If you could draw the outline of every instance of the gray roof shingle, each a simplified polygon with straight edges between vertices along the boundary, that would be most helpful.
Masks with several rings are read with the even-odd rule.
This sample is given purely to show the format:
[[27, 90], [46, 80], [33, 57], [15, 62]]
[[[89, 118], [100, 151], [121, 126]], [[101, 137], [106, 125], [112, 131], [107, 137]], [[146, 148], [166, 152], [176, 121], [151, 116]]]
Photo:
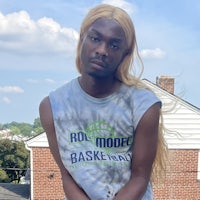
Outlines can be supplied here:
[[0, 183], [0, 200], [28, 200], [30, 196], [30, 185], [28, 184], [18, 184], [4, 183]]

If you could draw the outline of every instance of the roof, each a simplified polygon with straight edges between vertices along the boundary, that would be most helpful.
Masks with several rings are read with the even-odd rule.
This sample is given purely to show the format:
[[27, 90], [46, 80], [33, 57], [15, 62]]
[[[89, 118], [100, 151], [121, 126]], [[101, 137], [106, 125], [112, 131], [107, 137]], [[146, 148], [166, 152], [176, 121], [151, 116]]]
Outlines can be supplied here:
[[180, 103], [184, 104], [187, 107], [191, 109], [195, 112], [199, 113], [200, 115], [200, 108], [199, 108], [195, 106], [189, 102], [185, 100], [184, 100], [180, 97], [174, 94], [172, 94], [167, 91], [163, 89], [157, 85], [146, 79], [143, 79], [143, 82], [147, 84], [150, 88], [152, 88], [153, 91], [160, 96], [161, 95], [166, 95], [171, 98], [172, 98]]
[[18, 184], [4, 183], [0, 183], [0, 200], [28, 200], [30, 196], [30, 185], [28, 184]]
[[[163, 113], [164, 123], [167, 129], [173, 132], [173, 134], [166, 132], [165, 137], [167, 142], [170, 149], [200, 149], [200, 109], [185, 101], [179, 97], [172, 94], [163, 89], [149, 81], [145, 79], [143, 81], [147, 84], [150, 89], [152, 89], [161, 100], [163, 105], [163, 110], [169, 111]], [[43, 133], [27, 141], [26, 144], [28, 148], [37, 147], [48, 147], [48, 143], [46, 133]]]
[[49, 147], [48, 141], [47, 140], [46, 133], [42, 132], [44, 133], [38, 134], [40, 135], [34, 136], [34, 137], [30, 139], [25, 142], [26, 143], [26, 147], [30, 148], [35, 147]]

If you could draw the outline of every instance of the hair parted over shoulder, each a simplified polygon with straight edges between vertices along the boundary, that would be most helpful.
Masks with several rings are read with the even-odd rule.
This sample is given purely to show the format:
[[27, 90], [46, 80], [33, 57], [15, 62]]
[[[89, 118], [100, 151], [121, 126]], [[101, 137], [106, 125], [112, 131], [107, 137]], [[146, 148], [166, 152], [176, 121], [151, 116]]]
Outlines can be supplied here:
[[[80, 38], [85, 36], [85, 35], [90, 27], [97, 19], [102, 18], [107, 18], [116, 20], [121, 26], [124, 31], [126, 39], [128, 45], [128, 49], [127, 54], [123, 61], [118, 68], [118, 70], [116, 73], [116, 78], [128, 85], [137, 85], [139, 76], [138, 78], [134, 76], [130, 73], [132, 66], [133, 61], [135, 56], [138, 57], [141, 62], [141, 74], [143, 70], [143, 65], [138, 53], [137, 41], [136, 40], [135, 29], [132, 21], [129, 15], [122, 9], [121, 8], [106, 4], [102, 4], [95, 7], [89, 11], [82, 23], [82, 25], [80, 31]], [[77, 50], [76, 65], [79, 72], [80, 74], [81, 72], [81, 57], [80, 59], [82, 41], [79, 39]]]
[[[140, 78], [142, 74], [144, 66], [139, 54], [134, 25], [129, 15], [121, 8], [106, 4], [102, 4], [95, 7], [89, 11], [82, 23], [80, 31], [80, 36], [77, 48], [76, 63], [77, 69], [81, 75], [81, 53], [82, 39], [85, 35], [90, 27], [97, 19], [102, 18], [107, 18], [116, 20], [121, 26], [125, 34], [126, 39], [128, 46], [128, 52], [124, 59], [119, 66], [115, 76], [119, 80], [125, 84], [130, 86], [133, 85], [139, 88], [148, 88], [142, 81]], [[157, 182], [162, 181], [166, 171], [167, 155], [167, 146], [164, 137], [165, 129], [163, 121], [163, 115], [161, 110], [160, 112], [160, 121], [158, 137], [158, 144], [156, 156], [153, 166], [151, 178], [152, 181]], [[140, 65], [140, 72], [138, 76], [137, 76], [132, 73], [134, 69], [133, 67], [135, 60], [138, 60]]]

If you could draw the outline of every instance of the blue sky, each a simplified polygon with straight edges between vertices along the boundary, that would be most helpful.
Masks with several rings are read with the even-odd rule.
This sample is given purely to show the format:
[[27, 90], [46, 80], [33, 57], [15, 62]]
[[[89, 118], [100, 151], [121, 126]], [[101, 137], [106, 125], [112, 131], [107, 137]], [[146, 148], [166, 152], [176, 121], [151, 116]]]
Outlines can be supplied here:
[[166, 75], [175, 77], [175, 94], [197, 107], [200, 107], [200, 80], [199, 76], [200, 72], [200, 0], [175, 0], [171, 1], [161, 0], [131, 0], [127, 1], [121, 0], [83, 0], [79, 1], [63, 0], [8, 0], [0, 0], [0, 90], [0, 123], [8, 123], [13, 121], [33, 123], [34, 119], [39, 116], [38, 110], [38, 106], [43, 97], [49, 94], [49, 92], [55, 89], [78, 75], [74, 64], [75, 52], [79, 30], [82, 20], [89, 9], [94, 6], [103, 3], [114, 4], [123, 8], [129, 13], [135, 25], [137, 39], [139, 48], [145, 67], [143, 77], [155, 83], [157, 76]]

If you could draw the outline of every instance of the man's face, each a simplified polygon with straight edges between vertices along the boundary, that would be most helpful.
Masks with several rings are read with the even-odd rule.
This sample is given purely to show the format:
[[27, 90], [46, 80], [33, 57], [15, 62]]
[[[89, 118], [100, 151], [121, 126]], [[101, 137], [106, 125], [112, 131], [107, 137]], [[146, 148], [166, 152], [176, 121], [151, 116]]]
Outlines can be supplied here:
[[125, 34], [122, 28], [115, 20], [111, 19], [104, 18], [100, 18], [93, 23], [89, 28], [87, 32], [82, 40], [81, 59], [81, 71], [82, 75], [85, 73], [96, 78], [104, 78], [113, 77], [119, 65], [124, 58], [127, 50], [127, 43], [125, 38]]

